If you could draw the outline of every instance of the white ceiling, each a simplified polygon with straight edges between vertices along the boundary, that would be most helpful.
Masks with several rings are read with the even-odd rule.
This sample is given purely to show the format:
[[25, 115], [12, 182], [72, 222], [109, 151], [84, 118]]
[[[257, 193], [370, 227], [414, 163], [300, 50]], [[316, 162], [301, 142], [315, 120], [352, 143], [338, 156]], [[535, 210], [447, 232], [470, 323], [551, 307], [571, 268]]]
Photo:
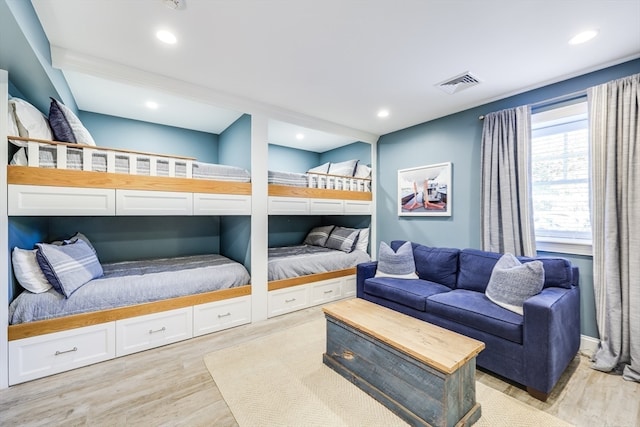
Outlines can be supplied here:
[[[301, 145], [294, 137], [303, 128], [321, 131], [320, 143], [305, 137], [302, 148], [320, 152], [352, 140], [373, 141], [381, 135], [640, 56], [640, 0], [482, 0], [185, 0], [178, 10], [170, 10], [163, 0], [31, 0], [50, 42], [54, 66], [62, 69], [80, 109], [217, 133], [243, 113], [266, 114], [280, 124], [269, 132], [270, 141], [284, 145]], [[435, 87], [439, 82], [468, 71], [481, 80], [481, 84], [451, 95]], [[571, 46], [566, 41], [584, 29], [598, 29], [599, 36], [586, 44]], [[172, 30], [179, 42], [171, 46], [160, 44], [153, 35], [160, 29]], [[155, 112], [145, 109], [144, 102], [152, 98], [161, 105]], [[390, 109], [390, 116], [381, 120], [375, 115], [380, 108]], [[281, 124], [292, 123], [299, 127], [291, 129]]]

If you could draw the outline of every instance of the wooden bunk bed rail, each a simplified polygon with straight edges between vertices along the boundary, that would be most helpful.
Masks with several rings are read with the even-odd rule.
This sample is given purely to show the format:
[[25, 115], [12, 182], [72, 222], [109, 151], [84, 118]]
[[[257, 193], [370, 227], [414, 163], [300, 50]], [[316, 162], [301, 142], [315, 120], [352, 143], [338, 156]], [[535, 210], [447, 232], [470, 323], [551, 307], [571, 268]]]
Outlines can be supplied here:
[[291, 278], [269, 281], [268, 284], [268, 291], [272, 291], [315, 282], [347, 276], [356, 274], [356, 267], [353, 267], [344, 269], [295, 277]]
[[228, 194], [251, 195], [251, 183], [188, 178], [165, 177], [133, 175], [115, 173], [43, 168], [9, 165], [7, 169], [7, 184], [93, 188], [146, 190], [153, 191], [168, 191]]
[[372, 193], [368, 192], [343, 190], [324, 189], [288, 186], [275, 184], [268, 184], [268, 196], [288, 197], [311, 198], [340, 199], [370, 201], [372, 200]]
[[150, 314], [212, 302], [243, 296], [251, 295], [251, 285], [242, 286], [163, 300], [87, 313], [83, 313], [62, 317], [13, 325], [8, 326], [8, 340], [10, 341], [67, 330]]

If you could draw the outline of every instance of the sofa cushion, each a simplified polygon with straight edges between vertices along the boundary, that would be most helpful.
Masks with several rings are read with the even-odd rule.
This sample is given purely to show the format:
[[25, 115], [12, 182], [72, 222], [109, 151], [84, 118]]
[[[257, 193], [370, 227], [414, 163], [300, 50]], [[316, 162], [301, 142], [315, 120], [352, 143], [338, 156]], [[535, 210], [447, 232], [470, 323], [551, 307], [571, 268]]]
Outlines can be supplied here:
[[522, 263], [534, 260], [538, 260], [542, 262], [545, 274], [545, 279], [543, 288], [552, 287], [560, 287], [570, 289], [573, 283], [573, 271], [571, 263], [566, 258], [542, 257], [533, 258], [529, 257], [517, 257]]
[[[459, 249], [430, 247], [420, 244], [412, 243], [413, 253], [416, 269], [419, 278], [425, 280], [442, 284], [447, 286], [452, 289], [455, 288], [457, 276]], [[391, 241], [391, 247], [395, 250], [405, 241]]]
[[427, 298], [426, 311], [455, 322], [508, 340], [519, 344], [523, 343], [523, 317], [499, 306], [490, 301], [485, 294], [463, 289], [457, 289], [449, 292], [436, 294]]
[[538, 294], [542, 289], [544, 282], [545, 272], [541, 261], [531, 261], [522, 263], [512, 254], [507, 253], [503, 255], [495, 265], [486, 290], [486, 296], [493, 302], [505, 308], [518, 314], [523, 315], [523, 307], [524, 301], [533, 296]]
[[440, 293], [452, 291], [449, 288], [443, 285], [419, 279], [398, 279], [389, 277], [367, 278], [364, 283], [364, 293], [395, 302], [420, 311], [425, 311], [426, 303], [426, 299], [430, 296]]
[[378, 263], [375, 277], [393, 277], [403, 279], [417, 279], [418, 277], [415, 272], [416, 267], [414, 261], [413, 253], [411, 245], [408, 241], [395, 250], [390, 247], [385, 242], [381, 242], [379, 247], [378, 256]]

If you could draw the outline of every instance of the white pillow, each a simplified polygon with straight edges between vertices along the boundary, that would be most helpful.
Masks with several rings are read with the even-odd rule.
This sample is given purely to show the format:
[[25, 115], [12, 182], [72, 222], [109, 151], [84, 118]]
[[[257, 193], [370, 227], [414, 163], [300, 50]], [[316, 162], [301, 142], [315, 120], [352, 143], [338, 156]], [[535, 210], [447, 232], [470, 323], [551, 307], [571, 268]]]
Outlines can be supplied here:
[[319, 173], [324, 174], [328, 173], [329, 168], [330, 166], [330, 162], [327, 162], [327, 163], [317, 166], [308, 170], [308, 173]]
[[355, 172], [354, 177], [359, 178], [370, 178], [371, 174], [372, 168], [369, 167], [363, 164], [358, 164]]
[[10, 136], [20, 136], [18, 128], [16, 123], [12, 105], [9, 102], [8, 115], [8, 127], [7, 134]]
[[381, 242], [378, 253], [378, 262], [375, 277], [387, 277], [403, 279], [418, 279], [416, 271], [411, 241], [406, 241], [395, 253], [390, 246], [384, 242]]
[[360, 229], [355, 249], [367, 252], [368, 248], [369, 238], [370, 232], [369, 228], [362, 228], [364, 229]]
[[27, 250], [14, 247], [12, 254], [13, 270], [18, 281], [23, 288], [34, 293], [40, 293], [45, 292], [52, 287], [44, 275], [37, 261], [36, 254], [37, 250]]
[[353, 177], [356, 170], [356, 165], [357, 167], [358, 160], [349, 160], [343, 162], [335, 163], [331, 163], [328, 172], [329, 174], [334, 175]]
[[[26, 101], [19, 98], [13, 98], [9, 100], [10, 115], [12, 113], [18, 130], [19, 136], [33, 138], [49, 140], [53, 140], [53, 135], [47, 119], [38, 109]], [[27, 143], [19, 143], [15, 145], [27, 146]]]

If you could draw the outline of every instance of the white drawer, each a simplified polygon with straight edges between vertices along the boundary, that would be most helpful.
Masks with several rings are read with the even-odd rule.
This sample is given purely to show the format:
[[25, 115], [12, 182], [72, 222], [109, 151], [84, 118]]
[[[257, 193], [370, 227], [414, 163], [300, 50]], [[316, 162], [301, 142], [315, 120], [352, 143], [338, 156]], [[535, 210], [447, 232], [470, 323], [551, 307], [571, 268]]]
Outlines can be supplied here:
[[94, 216], [115, 216], [115, 190], [109, 189], [65, 187], [47, 186], [19, 185], [9, 184], [8, 189], [8, 215], [79, 216], [89, 215]]
[[335, 279], [330, 279], [315, 283], [311, 286], [311, 298], [310, 305], [317, 305], [341, 298], [342, 294], [342, 278]]
[[251, 215], [251, 196], [247, 195], [217, 194], [199, 193], [194, 193], [193, 205], [193, 215]]
[[251, 322], [251, 295], [241, 297], [198, 305], [193, 307], [193, 335], [198, 336], [237, 326]]
[[272, 215], [305, 215], [309, 214], [309, 200], [305, 198], [286, 197], [270, 196], [268, 199], [268, 213]]
[[192, 307], [178, 309], [131, 318], [116, 321], [116, 355], [121, 356], [176, 342], [187, 339], [192, 337], [192, 328], [193, 324], [192, 315]]
[[349, 200], [344, 200], [344, 214], [364, 214], [366, 215], [371, 214], [371, 207], [372, 203], [371, 201]]
[[342, 296], [346, 298], [349, 297], [356, 297], [357, 281], [356, 275], [351, 276], [347, 276], [343, 278], [342, 283]]
[[304, 308], [308, 306], [308, 286], [302, 285], [298, 286], [269, 292], [268, 299], [268, 309], [269, 317], [280, 315]]
[[309, 199], [310, 206], [308, 211], [312, 214], [332, 214], [339, 215], [343, 214], [344, 210], [344, 203], [342, 200], [334, 199]]
[[12, 385], [111, 359], [115, 357], [115, 328], [114, 321], [102, 324], [96, 325], [12, 341], [9, 341], [9, 384]]
[[133, 216], [138, 215], [193, 215], [193, 193], [183, 192], [149, 191], [137, 190], [116, 190], [116, 215], [129, 215]]

